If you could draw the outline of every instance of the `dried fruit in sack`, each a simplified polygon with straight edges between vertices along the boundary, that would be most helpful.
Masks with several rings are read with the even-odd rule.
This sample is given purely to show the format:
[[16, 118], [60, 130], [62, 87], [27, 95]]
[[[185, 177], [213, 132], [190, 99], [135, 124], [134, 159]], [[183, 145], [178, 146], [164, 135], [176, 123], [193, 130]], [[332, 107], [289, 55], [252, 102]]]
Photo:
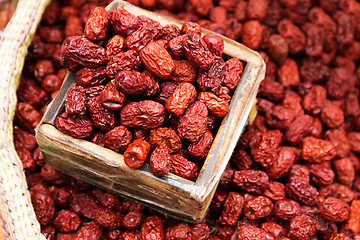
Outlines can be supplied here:
[[159, 240], [164, 239], [164, 235], [163, 222], [161, 218], [157, 216], [150, 216], [145, 219], [144, 220], [141, 226], [141, 235], [143, 240]]
[[[358, 80], [360, 73], [358, 65], [360, 30], [355, 24], [360, 18], [360, 4], [353, 0], [310, 1], [214, 0], [196, 2], [176, 1], [131, 0], [134, 4], [187, 21], [181, 29], [174, 25], [163, 26], [148, 17], [134, 15], [123, 9], [113, 10], [106, 19], [105, 13], [89, 17], [90, 9], [108, 3], [104, 0], [68, 1], [52, 2], [31, 45], [19, 89], [15, 123], [27, 133], [14, 129], [14, 145], [23, 164], [32, 195], [34, 208], [45, 235], [53, 239], [142, 239], [194, 238], [205, 239], [358, 239], [360, 229], [356, 219], [356, 200], [359, 189], [359, 158], [360, 129]], [[76, 80], [79, 91], [70, 95], [64, 114], [59, 115], [55, 125], [66, 134], [85, 139], [122, 153], [134, 138], [149, 142], [149, 152], [140, 156], [149, 161], [154, 175], [163, 176], [169, 171], [182, 178], [194, 181], [199, 173], [202, 161], [207, 155], [222, 117], [226, 115], [231, 97], [241, 78], [245, 64], [237, 59], [226, 56], [222, 60], [223, 40], [216, 35], [201, 36], [201, 26], [235, 39], [254, 49], [258, 49], [267, 65], [266, 78], [261, 84], [257, 104], [259, 117], [245, 129], [231, 160], [222, 177], [205, 221], [194, 226], [160, 215], [156, 217], [142, 206], [126, 199], [117, 198], [58, 172], [45, 163], [40, 151], [30, 134], [39, 122], [49, 99], [55, 95], [65, 75], [59, 63], [61, 38], [81, 32], [88, 18], [85, 37], [71, 37], [63, 48], [62, 62], [72, 70], [78, 70]], [[165, 107], [167, 101], [172, 102], [171, 96], [179, 84], [191, 97], [173, 103], [174, 108], [182, 110], [177, 113]], [[114, 84], [116, 76], [123, 71], [137, 71], [136, 80], [123, 83], [118, 87]], [[114, 35], [102, 48], [87, 40], [98, 41], [106, 34], [107, 20]], [[148, 47], [159, 50], [142, 58], [138, 55]], [[185, 82], [191, 84], [196, 91], [183, 87]], [[160, 61], [171, 66], [162, 71]], [[88, 60], [83, 54], [84, 49], [92, 55]], [[61, 217], [64, 212], [71, 212], [71, 218]], [[239, 195], [242, 202], [229, 200]], [[243, 193], [232, 192], [234, 187]], [[90, 23], [98, 25], [90, 30]]]

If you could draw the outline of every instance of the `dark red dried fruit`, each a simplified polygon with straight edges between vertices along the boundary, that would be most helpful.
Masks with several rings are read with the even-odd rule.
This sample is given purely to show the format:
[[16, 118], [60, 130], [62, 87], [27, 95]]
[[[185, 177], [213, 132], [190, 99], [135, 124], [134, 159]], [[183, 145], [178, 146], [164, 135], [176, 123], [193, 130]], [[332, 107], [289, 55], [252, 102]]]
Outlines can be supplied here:
[[274, 205], [274, 209], [273, 212], [276, 217], [280, 219], [289, 221], [300, 214], [300, 207], [299, 203], [293, 200], [287, 199], [277, 201]]
[[165, 107], [166, 111], [170, 113], [173, 113], [178, 116], [182, 115], [189, 105], [193, 103], [196, 97], [197, 93], [196, 89], [195, 88], [191, 83], [186, 82], [178, 84], [175, 89], [171, 95], [169, 97], [166, 102]]
[[189, 180], [193, 180], [197, 177], [198, 173], [198, 166], [194, 163], [190, 161], [185, 158], [180, 154], [175, 154], [171, 156], [171, 165], [170, 172], [176, 175]]
[[122, 36], [118, 35], [114, 35], [113, 37], [109, 39], [106, 45], [106, 54], [108, 58], [117, 54], [123, 51], [124, 49], [125, 44], [125, 40]]
[[235, 192], [229, 192], [229, 193], [224, 203], [223, 209], [221, 213], [219, 218], [219, 222], [223, 225], [227, 225], [234, 226], [238, 220], [239, 217], [242, 211], [244, 204], [244, 199], [239, 193]]
[[165, 116], [165, 110], [163, 106], [159, 103], [151, 100], [145, 100], [140, 102], [132, 102], [123, 107], [120, 114], [121, 123], [128, 127], [138, 127], [148, 129], [159, 127], [163, 123]]
[[142, 93], [146, 90], [147, 85], [146, 84], [146, 76], [142, 73], [135, 71], [129, 71], [125, 70], [118, 73], [115, 78], [115, 84], [118, 89], [123, 93], [129, 95], [138, 95]]
[[143, 166], [147, 158], [147, 156], [150, 150], [150, 145], [147, 141], [140, 139], [136, 139], [131, 143], [129, 144], [124, 153], [124, 161], [126, 165], [132, 168], [139, 168]]
[[151, 172], [155, 174], [153, 175], [159, 176], [163, 176], [169, 173], [171, 165], [171, 156], [167, 147], [165, 146], [160, 146], [155, 148], [151, 154], [149, 161]]
[[316, 230], [315, 225], [315, 224], [311, 218], [306, 216], [298, 216], [291, 220], [290, 225], [290, 234], [292, 238], [296, 240], [299, 239], [309, 239], [314, 235]]
[[117, 8], [110, 12], [109, 16], [109, 20], [116, 33], [122, 35], [124, 38], [133, 32], [139, 27], [140, 23], [139, 19], [135, 16], [123, 8]]
[[72, 36], [65, 39], [62, 45], [61, 50], [61, 58], [62, 64], [71, 70], [75, 70], [82, 66], [93, 68], [95, 67], [99, 67], [107, 63], [106, 53], [105, 49], [93, 43], [89, 40], [80, 36]]
[[269, 180], [267, 175], [265, 172], [257, 170], [243, 170], [239, 171], [235, 171], [233, 177], [232, 181], [235, 185], [244, 190], [250, 193], [260, 193], [264, 190], [265, 190], [268, 184], [269, 184]]
[[206, 106], [203, 102], [199, 101], [195, 101], [194, 103], [189, 106], [185, 112], [180, 118], [177, 126], [177, 130], [178, 134], [181, 138], [185, 138], [192, 142], [194, 142], [198, 141], [205, 132], [206, 130], [207, 124], [207, 120], [208, 112]]
[[61, 114], [63, 115], [58, 116], [56, 120], [55, 125], [60, 131], [76, 138], [87, 138], [92, 134], [93, 130], [93, 123], [88, 117], [84, 116], [73, 118], [69, 116], [65, 113]]
[[174, 83], [179, 84], [184, 82], [188, 82], [192, 84], [193, 84], [196, 78], [197, 71], [194, 65], [193, 65], [187, 60], [174, 60], [175, 68], [173, 72], [172, 71], [171, 79]]
[[118, 126], [106, 133], [103, 138], [104, 146], [113, 150], [117, 152], [121, 152], [125, 150], [127, 146], [131, 143], [132, 138], [132, 134], [131, 133], [126, 127], [122, 126]]
[[336, 198], [330, 197], [321, 202], [319, 207], [321, 215], [326, 219], [333, 222], [342, 222], [348, 219], [350, 211], [349, 205], [344, 201], [340, 199]]
[[200, 89], [204, 91], [208, 89], [211, 89], [215, 94], [220, 95], [218, 93], [223, 82], [225, 78], [226, 70], [226, 65], [223, 59], [219, 57], [215, 57], [214, 60], [207, 69], [208, 70], [200, 70], [198, 76], [197, 82]]
[[55, 228], [62, 232], [68, 233], [69, 232], [73, 232], [80, 226], [81, 220], [80, 218], [75, 212], [68, 210], [63, 209], [58, 212], [57, 215], [54, 220], [54, 224], [53, 222]]
[[209, 68], [213, 63], [214, 61], [214, 57], [212, 53], [209, 50], [206, 44], [202, 39], [200, 35], [196, 34], [187, 34], [183, 41], [183, 45], [184, 51], [188, 59], [192, 62], [197, 66], [205, 70]]
[[141, 63], [140, 57], [139, 56], [137, 52], [133, 50], [129, 50], [125, 52], [121, 52], [110, 57], [108, 63], [107, 62], [106, 72], [109, 77], [114, 78], [119, 72], [127, 70], [130, 71], [135, 70], [139, 70]]
[[245, 216], [249, 219], [258, 219], [266, 217], [271, 213], [273, 209], [273, 205], [272, 201], [268, 198], [263, 196], [257, 196], [245, 202], [243, 212]]
[[107, 32], [108, 22], [108, 14], [104, 7], [97, 7], [93, 9], [92, 9], [89, 17], [85, 25], [84, 33], [86, 37], [90, 40], [94, 41], [95, 40], [104, 40]]
[[150, 216], [145, 219], [144, 220], [141, 226], [141, 236], [143, 240], [160, 240], [164, 239], [164, 233], [163, 226], [163, 222], [161, 218], [157, 216]]
[[188, 150], [189, 154], [190, 154], [195, 157], [199, 158], [203, 158], [207, 156], [210, 149], [212, 145], [213, 139], [212, 133], [211, 132], [207, 130], [197, 143], [194, 142], [189, 145]]
[[159, 146], [163, 146], [167, 147], [169, 152], [172, 153], [178, 152], [181, 148], [182, 145], [180, 137], [177, 134], [173, 129], [164, 127], [153, 129], [152, 129], [150, 133], [149, 143], [155, 147]]

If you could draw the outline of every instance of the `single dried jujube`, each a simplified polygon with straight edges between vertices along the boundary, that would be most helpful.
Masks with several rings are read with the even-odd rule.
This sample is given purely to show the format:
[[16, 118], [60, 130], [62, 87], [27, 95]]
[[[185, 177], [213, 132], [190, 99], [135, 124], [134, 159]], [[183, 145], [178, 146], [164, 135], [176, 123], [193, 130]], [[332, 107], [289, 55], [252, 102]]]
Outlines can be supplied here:
[[115, 31], [117, 33], [125, 37], [132, 33], [133, 32], [138, 28], [140, 24], [140, 20], [135, 16], [123, 8], [117, 8], [110, 12], [109, 16], [109, 20]]
[[165, 146], [160, 146], [155, 148], [151, 154], [149, 161], [151, 172], [155, 174], [157, 176], [163, 176], [169, 173], [171, 165], [171, 156], [167, 147]]
[[171, 79], [174, 83], [179, 84], [185, 82], [194, 83], [195, 79], [196, 79], [197, 71], [195, 66], [191, 64], [192, 63], [187, 60], [174, 60], [175, 68], [171, 75]]
[[169, 152], [172, 153], [178, 152], [181, 148], [182, 144], [180, 137], [177, 135], [176, 131], [170, 128], [164, 127], [160, 127], [158, 128], [152, 129], [150, 133], [149, 142], [150, 144], [156, 147], [159, 146], [165, 146], [167, 147]]
[[167, 51], [161, 44], [160, 42], [153, 42], [151, 43], [146, 45], [140, 52], [140, 57], [144, 65], [155, 75], [163, 79], [168, 79], [175, 68], [175, 64], [169, 53]]
[[65, 39], [62, 45], [61, 50], [61, 58], [63, 65], [67, 67], [72, 70], [77, 70], [80, 66], [91, 67], [91, 68], [95, 67], [99, 67], [107, 63], [106, 53], [105, 49], [93, 43], [89, 40], [80, 36], [72, 36]]
[[183, 41], [183, 45], [184, 51], [188, 59], [193, 62], [197, 66], [205, 70], [209, 68], [213, 63], [214, 61], [214, 57], [212, 53], [209, 50], [206, 44], [202, 39], [200, 35], [196, 34], [191, 34], [187, 33], [186, 36]]
[[85, 90], [82, 86], [72, 86], [74, 87], [70, 88], [67, 94], [65, 102], [65, 113], [68, 115], [73, 117], [80, 116], [84, 115], [86, 112], [85, 99], [86, 101]]
[[93, 123], [88, 117], [84, 116], [73, 118], [69, 116], [65, 113], [61, 114], [56, 120], [55, 125], [60, 131], [76, 138], [87, 138], [92, 134], [93, 130]]
[[224, 117], [228, 111], [229, 109], [229, 103], [225, 100], [215, 95], [214, 93], [210, 92], [200, 92], [197, 97], [200, 101], [204, 102], [207, 107], [212, 115], [216, 117]]
[[100, 97], [103, 107], [104, 107], [109, 110], [119, 110], [125, 105], [126, 97], [123, 93], [118, 90], [116, 86], [115, 80], [111, 80], [105, 87], [102, 91], [100, 95]]
[[185, 138], [192, 142], [198, 141], [205, 132], [206, 132], [207, 122], [208, 111], [205, 104], [203, 102], [199, 101], [195, 101], [194, 103], [189, 106], [185, 112], [180, 118], [177, 127], [177, 131], [178, 135], [182, 138]]
[[97, 8], [92, 9], [89, 17], [85, 25], [84, 33], [86, 37], [90, 40], [104, 40], [107, 32], [108, 22], [108, 14], [106, 10], [104, 8], [100, 7], [95, 7]]
[[180, 154], [175, 154], [171, 156], [171, 163], [170, 172], [176, 175], [184, 178], [190, 180], [192, 180], [196, 178], [198, 174], [198, 165], [192, 162], [185, 158]]
[[188, 150], [189, 154], [190, 154], [195, 157], [203, 158], [207, 156], [212, 145], [213, 141], [213, 137], [211, 132], [207, 130], [198, 142], [194, 142], [189, 145]]
[[[112, 129], [116, 126], [117, 122], [117, 120], [114, 112], [109, 110], [103, 106], [101, 100], [100, 96], [97, 96], [92, 98], [88, 98], [86, 102], [86, 106], [89, 112], [90, 116], [93, 121], [94, 125], [104, 132], [110, 131]], [[101, 91], [100, 93], [97, 94], [101, 94]]]
[[145, 91], [147, 86], [146, 83], [146, 76], [143, 74], [137, 71], [129, 71], [125, 70], [118, 73], [115, 78], [115, 84], [118, 89], [123, 93], [129, 95], [139, 95]]
[[150, 150], [150, 144], [146, 141], [142, 139], [136, 139], [131, 143], [129, 144], [124, 153], [124, 161], [126, 165], [132, 168], [139, 168], [143, 166], [146, 160], [148, 154]]
[[141, 63], [141, 61], [139, 55], [136, 51], [132, 50], [127, 50], [129, 51], [118, 53], [110, 57], [109, 56], [109, 60], [107, 64], [106, 71], [107, 75], [112, 78], [116, 76], [119, 72], [126, 70], [139, 70]]
[[166, 101], [165, 108], [167, 112], [172, 113], [178, 116], [182, 115], [184, 112], [189, 106], [189, 105], [193, 103], [196, 97], [197, 93], [196, 89], [191, 83], [185, 82], [178, 85], [177, 85], [173, 92]]
[[140, 102], [132, 102], [123, 107], [120, 114], [121, 124], [130, 127], [138, 127], [148, 129], [159, 127], [163, 123], [165, 116], [165, 110], [164, 106], [157, 102], [150, 100], [145, 100]]
[[132, 139], [132, 135], [131, 133], [126, 127], [122, 126], [118, 126], [111, 130], [106, 133], [103, 137], [104, 146], [113, 150], [117, 152], [124, 151], [129, 144], [131, 143]]

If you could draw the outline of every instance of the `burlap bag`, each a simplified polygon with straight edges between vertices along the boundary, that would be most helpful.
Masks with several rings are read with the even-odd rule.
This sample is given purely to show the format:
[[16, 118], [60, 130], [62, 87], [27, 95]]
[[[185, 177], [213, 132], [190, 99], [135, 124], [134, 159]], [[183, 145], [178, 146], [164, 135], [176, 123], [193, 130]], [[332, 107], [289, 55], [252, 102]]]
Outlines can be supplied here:
[[17, 239], [21, 240], [38, 239], [46, 239], [40, 232], [40, 226], [36, 218], [29, 194], [25, 177], [21, 163], [14, 148], [13, 139], [13, 121], [16, 104], [16, 92], [28, 47], [35, 32], [44, 10], [50, 0], [20, 0], [12, 18], [2, 34], [0, 42], [0, 101], [1, 105], [0, 110], [0, 209], [1, 218], [0, 220], [2, 236], [0, 232], [0, 239]]

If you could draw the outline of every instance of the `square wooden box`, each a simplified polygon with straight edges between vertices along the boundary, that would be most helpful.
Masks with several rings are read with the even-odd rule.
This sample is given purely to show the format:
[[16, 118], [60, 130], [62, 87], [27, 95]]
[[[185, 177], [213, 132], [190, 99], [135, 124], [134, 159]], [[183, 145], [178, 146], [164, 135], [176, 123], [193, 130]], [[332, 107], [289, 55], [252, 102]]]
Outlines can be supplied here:
[[[254, 102], [259, 85], [265, 74], [265, 63], [257, 53], [238, 43], [224, 37], [224, 56], [237, 58], [246, 63], [242, 78], [233, 95], [228, 113], [223, 120], [214, 140], [213, 144], [195, 183], [170, 173], [164, 177], [159, 178], [152, 174], [148, 165], [146, 165], [140, 169], [131, 169], [123, 162], [123, 155], [97, 145], [86, 140], [76, 139], [57, 130], [54, 125], [57, 116], [63, 112], [65, 99], [67, 92], [75, 83], [75, 73], [68, 73], [67, 77], [57, 96], [50, 104], [41, 122], [36, 129], [36, 139], [47, 163], [65, 173], [92, 184], [141, 203], [161, 212], [168, 214], [189, 222], [200, 222], [205, 215], [221, 176], [229, 160], [246, 123], [251, 109]], [[140, 8], [119, 0], [111, 3], [107, 8], [108, 13], [116, 8], [124, 8], [135, 15], [145, 15], [160, 22], [164, 26], [171, 23], [181, 26], [181, 22]], [[213, 33], [203, 29], [203, 34]]]

